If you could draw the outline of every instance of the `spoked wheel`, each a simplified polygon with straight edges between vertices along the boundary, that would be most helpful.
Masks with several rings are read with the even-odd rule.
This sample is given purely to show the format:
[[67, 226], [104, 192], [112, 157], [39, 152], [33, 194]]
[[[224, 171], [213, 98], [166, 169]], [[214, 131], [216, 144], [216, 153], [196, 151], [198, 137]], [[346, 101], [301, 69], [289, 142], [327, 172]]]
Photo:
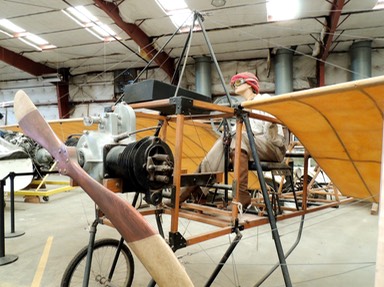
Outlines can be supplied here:
[[[313, 192], [308, 195], [312, 198], [319, 199], [327, 199], [327, 195]], [[304, 177], [303, 175], [297, 183], [295, 188], [298, 190], [303, 190], [304, 182]], [[311, 188], [318, 189], [322, 188], [321, 187], [321, 185], [316, 181], [315, 180]], [[310, 176], [308, 176], [307, 183], [308, 184], [312, 181], [312, 177]], [[324, 191], [328, 192], [327, 188], [326, 190], [325, 188]]]
[[[274, 213], [276, 215], [280, 213], [279, 203], [278, 200], [276, 192], [274, 186], [273, 180], [269, 178], [265, 178], [266, 186], [267, 184], [267, 189]], [[261, 190], [257, 189], [250, 191], [251, 195], [251, 197], [256, 199], [256, 203], [253, 207], [260, 216], [265, 215], [267, 211], [265, 207], [263, 195]], [[278, 182], [275, 186], [279, 186]]]
[[[93, 253], [89, 282], [89, 287], [102, 286], [115, 287], [126, 287], [131, 286], [133, 280], [134, 270], [134, 263], [132, 255], [126, 244], [122, 244], [120, 252], [116, 254], [118, 249], [119, 241], [114, 239], [102, 239], [95, 241]], [[83, 286], [84, 271], [86, 266], [88, 246], [84, 246], [75, 256], [69, 264], [63, 275], [60, 287], [74, 287]], [[118, 256], [118, 259], [114, 268], [112, 267], [116, 255]]]
[[[234, 118], [225, 119], [217, 118], [212, 117], [210, 120], [212, 129], [216, 134], [221, 135], [223, 131], [224, 127], [224, 121], [226, 121], [231, 131], [234, 128], [236, 123], [236, 119]], [[214, 104], [224, 106], [230, 107], [227, 96], [223, 96], [218, 98], [214, 101]], [[230, 96], [230, 99], [233, 105], [240, 104], [244, 99], [240, 97], [236, 96]], [[221, 114], [221, 112], [213, 111], [209, 114], [212, 116], [219, 114]]]

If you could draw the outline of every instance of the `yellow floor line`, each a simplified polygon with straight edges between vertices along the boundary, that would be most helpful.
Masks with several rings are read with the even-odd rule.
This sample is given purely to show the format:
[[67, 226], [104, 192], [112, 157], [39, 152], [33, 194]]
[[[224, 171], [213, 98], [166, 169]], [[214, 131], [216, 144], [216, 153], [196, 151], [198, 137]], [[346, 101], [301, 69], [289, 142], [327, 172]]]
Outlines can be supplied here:
[[49, 237], [48, 238], [46, 244], [36, 271], [31, 287], [39, 287], [41, 282], [42, 277], [47, 263], [49, 254], [51, 247], [53, 239], [53, 237], [51, 236]]

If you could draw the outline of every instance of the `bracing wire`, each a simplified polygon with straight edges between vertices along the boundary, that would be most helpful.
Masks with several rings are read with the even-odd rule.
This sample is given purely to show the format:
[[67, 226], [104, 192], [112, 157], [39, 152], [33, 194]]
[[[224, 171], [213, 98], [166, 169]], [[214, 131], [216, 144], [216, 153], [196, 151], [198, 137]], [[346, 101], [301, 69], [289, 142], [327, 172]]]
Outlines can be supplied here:
[[[280, 44], [278, 38], [274, 41], [269, 39], [267, 40], [260, 37], [255, 33], [244, 32], [246, 33], [254, 38], [267, 42], [271, 45], [277, 48], [282, 48], [289, 49], [293, 51], [297, 54], [319, 61], [319, 59], [313, 56], [305, 54]], [[224, 29], [228, 29], [236, 31], [240, 31], [243, 27], [233, 27], [229, 26], [223, 22], [216, 22]], [[354, 72], [349, 69], [328, 61], [321, 61], [326, 64], [334, 67], [340, 69], [344, 70], [348, 72]], [[109, 70], [112, 70], [114, 66], [125, 61], [129, 56], [122, 59], [118, 61], [120, 62], [113, 64], [109, 65], [102, 73]], [[252, 6], [260, 5], [264, 5], [267, 1], [260, 1], [256, 3], [252, 3]], [[10, 2], [21, 3], [25, 5], [33, 5], [30, 3], [26, 3], [22, 1], [14, 1], [6, 0]], [[134, 55], [138, 56], [136, 51], [132, 51], [128, 46], [127, 49], [133, 52], [129, 55], [134, 56]], [[293, 29], [291, 28], [287, 28], [280, 25], [277, 29]], [[205, 19], [205, 21], [212, 21], [208, 15]], [[319, 33], [319, 31], [308, 31], [308, 33]], [[68, 5], [72, 5], [66, 0], [62, 0]], [[213, 13], [216, 11], [207, 10], [207, 13]], [[245, 26], [250, 26], [254, 25], [256, 28], [257, 24], [250, 24]], [[36, 6], [41, 6], [47, 8], [49, 8], [45, 6], [36, 4]], [[353, 38], [356, 38], [356, 35], [349, 35]], [[334, 32], [333, 36], [338, 36], [338, 34]], [[241, 17], [241, 15], [233, 15], [237, 17]], [[301, 31], [306, 28], [301, 28], [300, 32]], [[344, 33], [343, 36], [349, 36]], [[133, 63], [131, 67], [137, 64]], [[130, 69], [129, 66], [126, 70]], [[330, 11], [324, 11], [325, 13]], [[65, 97], [66, 95], [62, 95]], [[360, 11], [355, 11], [358, 12]]]
[[[324, 210], [323, 212], [314, 214], [305, 220], [306, 224], [303, 229], [316, 228], [317, 225], [323, 224], [332, 220], [333, 221], [339, 217], [347, 217], [349, 213], [355, 212], [354, 209], [348, 209], [356, 205], [360, 206], [362, 203], [366, 208], [371, 204], [369, 200], [373, 197], [369, 197], [361, 200], [357, 200], [353, 202], [342, 204], [339, 209], [334, 209]], [[309, 262], [301, 263], [289, 263], [289, 266], [313, 265], [314, 267], [324, 265], [347, 266], [352, 266], [361, 265], [345, 271], [339, 272], [335, 272], [329, 275], [317, 277], [313, 277], [309, 276], [307, 280], [303, 281], [293, 282], [296, 284], [307, 282], [315, 282], [322, 279], [335, 277], [367, 268], [371, 268], [375, 266], [375, 261], [364, 261], [359, 262], [353, 261], [343, 262], [339, 262], [307, 263]], [[204, 246], [202, 250], [187, 253], [179, 256], [181, 259], [185, 257], [198, 255], [199, 253], [204, 252], [205, 254], [211, 250], [227, 246], [230, 243], [222, 243], [210, 247]], [[253, 234], [244, 236], [243, 240], [253, 240], [257, 236], [261, 235], [268, 236], [271, 234], [269, 229], [261, 232], [257, 235]], [[264, 263], [261, 259], [258, 263], [248, 262], [245, 264], [253, 266], [269, 266], [273, 269], [277, 267], [268, 263]], [[279, 227], [280, 230], [284, 230], [293, 225], [297, 226], [297, 221], [292, 222]], [[300, 231], [299, 232], [298, 236], [301, 237], [300, 230], [291, 230], [281, 235], [283, 237], [291, 233]], [[240, 266], [245, 263], [239, 262], [235, 264]], [[303, 217], [300, 221], [300, 225], [304, 223]], [[202, 264], [200, 261], [193, 264]], [[321, 217], [326, 217], [321, 220], [318, 219]], [[287, 251], [289, 253], [294, 249]], [[258, 283], [254, 286], [260, 286]], [[232, 286], [240, 286], [235, 284]], [[341, 213], [340, 208], [343, 208]], [[307, 222], [313, 222], [310, 224]], [[187, 263], [190, 265], [193, 263]], [[267, 278], [261, 278], [265, 280]], [[263, 283], [259, 281], [260, 284]]]

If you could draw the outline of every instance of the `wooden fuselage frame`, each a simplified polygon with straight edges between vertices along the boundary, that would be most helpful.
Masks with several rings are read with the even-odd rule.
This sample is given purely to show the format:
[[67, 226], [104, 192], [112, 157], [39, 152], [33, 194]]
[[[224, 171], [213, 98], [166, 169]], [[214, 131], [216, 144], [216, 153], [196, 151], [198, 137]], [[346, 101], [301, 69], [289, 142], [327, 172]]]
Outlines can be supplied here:
[[[336, 151], [340, 150], [339, 145], [335, 145], [335, 136], [338, 128], [330, 127], [331, 132], [329, 145], [325, 145], [327, 141], [327, 134], [323, 134], [325, 129], [323, 122], [329, 123], [327, 112], [333, 117], [335, 122], [349, 121], [354, 123], [358, 132], [363, 128], [358, 119], [363, 113], [365, 122], [371, 122], [375, 129], [371, 128], [366, 130], [372, 140], [368, 144], [376, 143], [375, 149], [366, 149], [364, 154], [364, 147], [357, 144], [353, 141], [355, 150], [361, 148], [360, 157], [356, 160], [357, 164], [365, 164], [370, 167], [374, 166], [375, 170], [366, 176], [367, 186], [379, 186], [381, 155], [382, 129], [383, 101], [381, 96], [384, 92], [384, 77], [371, 79], [329, 87], [315, 89], [274, 97], [268, 100], [243, 102], [242, 107], [248, 109], [259, 109], [273, 114], [278, 120], [262, 116], [250, 112], [248, 117], [274, 121], [286, 125], [310, 149], [310, 153], [317, 161], [328, 163], [331, 158], [327, 158], [327, 151], [334, 156]], [[182, 107], [183, 101], [178, 102], [171, 98], [162, 100], [139, 103], [130, 105], [137, 111], [137, 130], [150, 126], [156, 125], [159, 120], [164, 121], [160, 137], [169, 144], [174, 154], [175, 161], [173, 183], [175, 190], [175, 208], [165, 208], [163, 212], [171, 216], [171, 222], [170, 233], [177, 233], [179, 229], [178, 222], [181, 217], [213, 225], [219, 227], [205, 234], [194, 235], [186, 239], [186, 246], [233, 232], [233, 227], [237, 219], [242, 228], [249, 228], [269, 223], [267, 217], [245, 214], [239, 216], [237, 208], [230, 211], [194, 204], [183, 203], [180, 208], [178, 200], [183, 176], [192, 173], [218, 137], [210, 130], [209, 118], [233, 118], [236, 111], [232, 108], [195, 100], [187, 100], [187, 107]], [[318, 200], [322, 204], [307, 206], [310, 191], [305, 188], [297, 193], [302, 197], [300, 210], [292, 210], [276, 217], [278, 221], [337, 205], [352, 198], [340, 200], [326, 201]], [[97, 129], [97, 125], [84, 128], [81, 119], [52, 121], [51, 126], [57, 135], [64, 141], [68, 135], [79, 132], [84, 129]], [[333, 180], [334, 176], [341, 187], [345, 184], [349, 184], [365, 178], [362, 174], [334, 174], [327, 164], [326, 174]], [[203, 134], [204, 140], [204, 149], [185, 146], [186, 133], [190, 139], [194, 132]], [[339, 188], [343, 195], [364, 200], [369, 193], [361, 189]], [[321, 124], [316, 126], [312, 121], [310, 127], [306, 128], [312, 117], [318, 119], [317, 109], [323, 112]], [[155, 110], [167, 109], [166, 115], [162, 115], [140, 112], [143, 108]], [[316, 106], [323, 101], [325, 107], [316, 109], [307, 102], [317, 100]], [[116, 192], [120, 191], [115, 184], [108, 181], [105, 186]], [[367, 110], [367, 101], [375, 101], [378, 112], [372, 108]], [[155, 208], [141, 211], [143, 215], [155, 214]], [[372, 196], [366, 200], [378, 201], [378, 190]], [[233, 179], [237, 178], [239, 164], [235, 164]], [[241, 120], [237, 118], [237, 128], [241, 131], [243, 124]], [[151, 131], [137, 134], [138, 138], [151, 134]], [[18, 125], [6, 127], [19, 132]], [[374, 161], [370, 158], [372, 151], [376, 151]], [[316, 132], [321, 132], [321, 138], [316, 138]], [[357, 104], [353, 102], [354, 96], [358, 99]], [[241, 142], [241, 137], [237, 136], [235, 140]], [[195, 149], [199, 151], [192, 153], [189, 149]], [[348, 164], [344, 158], [339, 161]], [[196, 110], [192, 115], [188, 110]], [[341, 119], [336, 118], [340, 114]], [[309, 155], [305, 159], [306, 164]], [[353, 138], [350, 134], [348, 139]], [[254, 177], [253, 173], [249, 174]]]
[[[140, 117], [151, 118], [164, 121], [161, 136], [166, 142], [169, 137], [167, 134], [167, 126], [171, 124], [175, 125], [174, 143], [171, 147], [174, 153], [174, 169], [173, 182], [175, 195], [173, 208], [163, 207], [162, 212], [171, 216], [170, 236], [179, 233], [179, 217], [212, 225], [216, 227], [209, 232], [195, 235], [185, 238], [185, 246], [191, 245], [221, 236], [227, 234], [233, 233], [235, 224], [239, 225], [241, 229], [247, 229], [269, 223], [268, 217], [244, 213], [240, 214], [236, 205], [232, 205], [232, 210], [225, 210], [214, 207], [204, 205], [189, 203], [179, 203], [180, 191], [184, 177], [193, 170], [189, 163], [186, 169], [184, 162], [188, 161], [183, 153], [185, 131], [190, 121], [203, 120], [207, 121], [213, 116], [219, 118], [229, 118], [236, 117], [236, 112], [234, 108], [227, 107], [191, 99], [188, 109], [204, 111], [202, 114], [193, 114], [185, 112], [163, 116], [137, 113], [137, 121], [140, 122]], [[326, 200], [317, 205], [307, 205], [308, 193], [306, 186], [306, 180], [304, 180], [304, 189], [300, 191], [301, 205], [299, 210], [291, 208], [288, 212], [276, 216], [276, 220], [282, 220], [298, 216], [330, 207], [337, 206], [345, 202], [350, 202], [353, 198], [346, 198], [334, 200]], [[175, 102], [169, 99], [140, 103], [130, 105], [135, 109], [144, 109], [142, 108], [157, 110], [167, 109], [184, 110], [176, 106]], [[239, 190], [239, 183], [237, 179], [239, 172], [240, 151], [239, 148], [235, 154], [235, 160], [233, 174], [233, 186], [234, 190]], [[242, 131], [244, 123], [241, 118], [237, 117], [237, 130], [235, 140], [238, 147], [241, 142]], [[282, 123], [274, 118], [257, 114], [251, 112], [247, 112], [250, 118], [255, 118]], [[157, 213], [156, 208], [140, 210], [143, 215], [149, 215]], [[192, 124], [198, 133], [198, 124]], [[305, 155], [305, 162], [308, 162], [309, 154]], [[208, 151], [212, 144], [208, 143], [207, 149]], [[305, 174], [309, 166], [305, 165]], [[284, 196], [292, 197], [290, 193]], [[238, 198], [237, 193], [234, 200]]]

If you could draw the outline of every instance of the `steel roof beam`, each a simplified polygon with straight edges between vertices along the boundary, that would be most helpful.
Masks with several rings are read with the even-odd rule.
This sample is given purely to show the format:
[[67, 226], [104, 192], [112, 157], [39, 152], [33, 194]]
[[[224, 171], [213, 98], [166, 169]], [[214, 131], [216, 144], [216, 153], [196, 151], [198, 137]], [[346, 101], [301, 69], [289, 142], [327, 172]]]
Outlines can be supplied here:
[[62, 81], [64, 82], [60, 82], [56, 83], [56, 90], [58, 101], [58, 106], [59, 118], [63, 119], [64, 118], [69, 118], [70, 114], [69, 99], [69, 85], [67, 81]]
[[343, 8], [345, 3], [345, 0], [333, 0], [331, 11], [328, 17], [326, 17], [327, 21], [327, 31], [325, 37], [325, 43], [324, 48], [321, 54], [321, 60], [325, 61], [328, 57], [331, 46], [333, 44], [333, 40], [334, 34], [339, 24], [339, 21], [341, 14]]
[[0, 60], [10, 65], [30, 74], [36, 76], [40, 76], [44, 74], [49, 74], [58, 72], [57, 71], [57, 70], [42, 64], [33, 61], [21, 55], [2, 47], [0, 47]]
[[[110, 17], [115, 23], [118, 26], [124, 31], [125, 31], [130, 38], [136, 42], [143, 51], [147, 54], [149, 58], [153, 58], [158, 51], [156, 49], [153, 45], [150, 37], [145, 34], [137, 25], [125, 22], [121, 17], [119, 11], [119, 7], [112, 2], [108, 2], [103, 0], [94, 0], [94, 3]], [[174, 59], [164, 52], [160, 52], [154, 59], [155, 63], [159, 65], [161, 69], [165, 71], [170, 78], [172, 78], [175, 71], [174, 66]]]
[[[0, 47], [0, 60], [18, 69], [37, 77], [46, 74], [58, 73], [57, 69], [52, 68], [43, 64], [36, 62], [22, 55], [9, 50], [3, 47]], [[56, 91], [58, 104], [59, 114], [60, 118], [69, 118], [69, 107], [68, 86], [68, 82], [60, 83], [60, 88], [58, 88], [58, 84], [55, 86], [57, 87]], [[66, 84], [67, 88], [64, 88]]]
[[334, 34], [338, 26], [341, 13], [345, 3], [345, 0], [334, 0], [332, 3], [331, 11], [326, 20], [327, 21], [326, 26], [326, 33], [324, 39], [324, 44], [321, 49], [321, 51], [318, 57], [317, 65], [316, 69], [317, 73], [318, 86], [325, 86], [325, 63], [329, 54], [333, 41]]

